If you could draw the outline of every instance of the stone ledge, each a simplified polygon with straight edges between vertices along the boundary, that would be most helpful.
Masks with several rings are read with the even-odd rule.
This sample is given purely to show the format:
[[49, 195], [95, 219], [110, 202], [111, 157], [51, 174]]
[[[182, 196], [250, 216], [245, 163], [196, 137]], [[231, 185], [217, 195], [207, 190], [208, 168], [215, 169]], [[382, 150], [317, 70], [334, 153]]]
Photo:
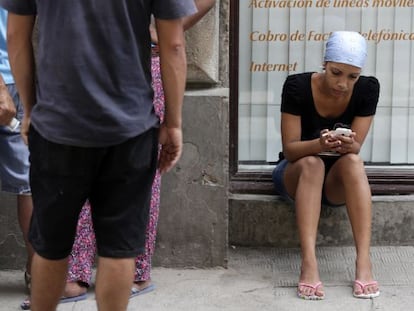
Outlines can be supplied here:
[[[271, 195], [244, 195], [236, 194], [229, 197], [229, 245], [249, 246], [294, 247], [299, 247], [294, 210], [291, 205], [279, 197]], [[414, 219], [414, 194], [404, 196], [373, 196], [373, 205], [372, 245], [412, 245], [414, 241], [414, 233], [412, 226]], [[318, 231], [317, 246], [350, 246], [354, 244], [351, 229], [345, 207], [338, 208], [324, 208], [322, 212]]]

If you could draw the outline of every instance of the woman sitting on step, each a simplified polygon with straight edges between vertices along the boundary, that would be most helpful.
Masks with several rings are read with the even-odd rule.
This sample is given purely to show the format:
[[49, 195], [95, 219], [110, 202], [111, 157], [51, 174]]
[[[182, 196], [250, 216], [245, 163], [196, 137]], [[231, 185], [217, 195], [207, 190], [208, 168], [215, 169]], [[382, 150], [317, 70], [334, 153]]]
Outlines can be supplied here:
[[358, 32], [340, 31], [332, 33], [327, 42], [322, 72], [310, 72], [288, 76], [283, 87], [281, 107], [281, 129], [283, 149], [282, 159], [273, 172], [273, 179], [276, 189], [280, 195], [295, 203], [296, 215], [302, 256], [301, 269], [297, 291], [299, 297], [304, 299], [319, 300], [325, 297], [324, 289], [320, 279], [315, 251], [319, 219], [322, 205], [339, 206], [346, 204], [356, 247], [356, 264], [353, 296], [360, 298], [373, 298], [379, 296], [378, 284], [373, 279], [370, 256], [371, 224], [371, 193], [363, 161], [359, 154], [375, 114], [379, 96], [379, 81], [373, 77], [362, 76], [361, 72], [366, 58], [366, 41]]

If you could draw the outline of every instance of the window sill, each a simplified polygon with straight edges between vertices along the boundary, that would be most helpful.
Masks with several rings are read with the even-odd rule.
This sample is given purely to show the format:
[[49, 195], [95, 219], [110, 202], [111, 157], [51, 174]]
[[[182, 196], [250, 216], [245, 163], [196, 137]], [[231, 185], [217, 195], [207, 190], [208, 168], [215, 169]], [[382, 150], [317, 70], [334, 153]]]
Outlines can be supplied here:
[[[366, 169], [371, 189], [373, 195], [397, 195], [414, 194], [414, 168], [395, 168], [391, 167], [367, 167]], [[274, 189], [270, 170], [263, 171], [236, 173], [231, 177], [230, 184], [230, 193], [249, 194], [257, 194], [272, 195], [276, 194]]]

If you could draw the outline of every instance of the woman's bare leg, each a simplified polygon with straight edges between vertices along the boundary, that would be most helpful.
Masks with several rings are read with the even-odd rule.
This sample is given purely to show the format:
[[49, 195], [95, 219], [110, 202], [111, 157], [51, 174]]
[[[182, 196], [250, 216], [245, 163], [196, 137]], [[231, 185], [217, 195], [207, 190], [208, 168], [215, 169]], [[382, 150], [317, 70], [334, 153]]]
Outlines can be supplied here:
[[[321, 195], [324, 176], [324, 164], [320, 158], [311, 156], [303, 158], [289, 165], [286, 169], [284, 178], [286, 189], [291, 196], [295, 198], [296, 216], [297, 223], [302, 256], [301, 271], [299, 282], [311, 284], [315, 284], [320, 281], [315, 250], [316, 244], [317, 232], [320, 215], [321, 205]], [[299, 286], [298, 290], [303, 294], [307, 296], [315, 295], [320, 296], [324, 295], [322, 286], [317, 288], [317, 290], [303, 286]]]
[[[371, 282], [373, 279], [370, 256], [371, 227], [372, 219], [372, 211], [371, 192], [362, 159], [358, 155], [352, 154], [347, 154], [340, 158], [331, 169], [327, 177], [325, 186], [327, 198], [333, 203], [337, 203], [346, 202], [347, 210], [351, 225], [357, 254], [356, 263], [355, 278], [364, 283]], [[378, 290], [378, 285], [372, 285], [367, 287], [365, 293], [372, 293]], [[360, 287], [355, 290], [360, 290]]]

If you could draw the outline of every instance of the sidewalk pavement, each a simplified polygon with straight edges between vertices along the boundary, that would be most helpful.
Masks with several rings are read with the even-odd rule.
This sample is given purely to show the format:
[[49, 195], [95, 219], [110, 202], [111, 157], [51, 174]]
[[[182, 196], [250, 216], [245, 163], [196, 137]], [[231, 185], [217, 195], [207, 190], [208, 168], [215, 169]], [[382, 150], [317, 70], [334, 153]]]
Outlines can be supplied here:
[[[374, 272], [381, 289], [381, 296], [374, 299], [357, 299], [352, 297], [352, 283], [354, 272], [355, 252], [353, 247], [326, 247], [317, 249], [321, 279], [324, 283], [326, 298], [322, 301], [305, 301], [296, 297], [296, 286], [300, 265], [299, 249], [243, 248], [232, 247], [229, 251], [228, 268], [198, 269], [184, 269], [154, 268], [152, 275], [156, 290], [130, 300], [128, 311], [138, 310], [153, 311], [214, 311], [218, 310], [239, 311], [271, 311], [362, 311], [375, 310], [394, 311], [414, 309], [414, 246], [403, 246], [395, 247], [388, 246], [371, 248]], [[19, 311], [19, 305], [24, 296], [23, 271], [0, 271], [0, 311]], [[93, 288], [90, 288], [88, 300], [72, 303], [58, 305], [58, 311], [88, 311], [97, 310], [94, 298]]]

